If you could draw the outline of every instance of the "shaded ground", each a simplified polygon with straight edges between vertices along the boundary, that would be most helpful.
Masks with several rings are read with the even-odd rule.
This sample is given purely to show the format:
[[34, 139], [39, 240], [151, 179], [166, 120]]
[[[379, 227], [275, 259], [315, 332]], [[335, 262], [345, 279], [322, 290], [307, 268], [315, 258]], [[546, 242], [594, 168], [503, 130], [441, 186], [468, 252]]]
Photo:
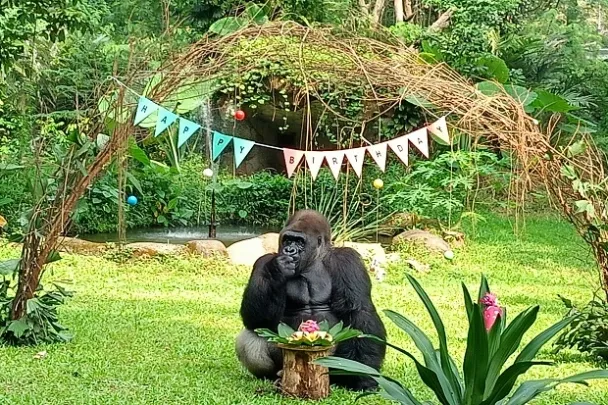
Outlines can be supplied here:
[[[63, 261], [53, 265], [49, 278], [69, 281], [76, 295], [61, 311], [62, 322], [76, 332], [75, 340], [69, 344], [30, 348], [0, 347], [0, 404], [243, 404], [295, 404], [300, 402], [281, 398], [272, 392], [270, 384], [254, 380], [241, 369], [234, 354], [233, 340], [240, 327], [238, 312], [240, 297], [250, 270], [196, 259], [167, 259], [120, 264], [106, 259], [66, 255]], [[456, 251], [456, 258], [451, 263], [441, 258], [429, 260], [434, 266], [430, 274], [416, 275], [438, 307], [448, 330], [450, 349], [459, 359], [464, 353], [466, 317], [463, 310], [460, 282], [464, 281], [476, 291], [480, 272], [486, 273], [494, 290], [511, 315], [537, 303], [541, 305], [541, 314], [532, 332], [537, 333], [559, 319], [564, 312], [558, 293], [581, 303], [591, 298], [593, 286], [597, 285], [591, 257], [578, 237], [568, 225], [549, 219], [528, 220], [526, 235], [518, 242], [505, 219], [490, 218], [488, 223], [479, 225], [475, 238], [464, 248]], [[387, 281], [374, 284], [374, 297], [379, 309], [393, 309], [411, 318], [429, 332], [432, 325], [422, 306], [405, 280], [405, 265], [390, 268]], [[568, 403], [574, 400], [608, 404], [608, 382], [594, 383], [589, 387], [565, 386], [535, 402], [543, 405]], [[390, 350], [384, 372], [405, 383], [424, 400], [433, 398], [420, 382], [412, 362]], [[541, 357], [556, 360], [557, 366], [530, 371], [528, 378], [563, 376], [595, 367], [576, 353], [552, 356], [545, 349]], [[406, 348], [415, 349], [407, 337], [387, 321], [390, 340]], [[351, 404], [356, 395], [336, 389], [324, 404]], [[0, 247], [0, 258], [14, 257], [18, 250]], [[364, 398], [360, 404], [381, 404], [386, 402], [376, 398]], [[32, 357], [41, 350], [48, 350], [48, 356], [40, 361]]]

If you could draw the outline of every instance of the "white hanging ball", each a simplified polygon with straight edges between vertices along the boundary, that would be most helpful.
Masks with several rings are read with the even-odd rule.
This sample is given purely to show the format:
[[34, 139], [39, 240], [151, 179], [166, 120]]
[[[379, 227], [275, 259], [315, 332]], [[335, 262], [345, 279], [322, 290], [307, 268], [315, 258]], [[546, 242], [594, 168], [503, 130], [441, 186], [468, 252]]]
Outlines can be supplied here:
[[203, 171], [203, 175], [206, 177], [210, 177], [209, 178], [213, 176], [213, 170], [209, 168], [207, 168]]

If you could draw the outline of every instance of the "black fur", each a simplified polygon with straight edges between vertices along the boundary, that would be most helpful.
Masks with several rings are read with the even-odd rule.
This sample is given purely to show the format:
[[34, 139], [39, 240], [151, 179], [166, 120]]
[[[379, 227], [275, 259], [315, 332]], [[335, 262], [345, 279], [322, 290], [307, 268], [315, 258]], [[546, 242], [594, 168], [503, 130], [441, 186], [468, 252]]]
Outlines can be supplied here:
[[[360, 256], [355, 250], [348, 248], [335, 248], [331, 246], [331, 231], [327, 221], [319, 212], [307, 210], [297, 212], [288, 222], [280, 235], [279, 254], [268, 254], [257, 260], [244, 293], [240, 312], [246, 329], [268, 328], [276, 331], [279, 322], [285, 322], [295, 329], [303, 321], [310, 319], [320, 321], [326, 319], [333, 325], [341, 320], [346, 325], [386, 339], [386, 330], [371, 299], [371, 280]], [[360, 362], [379, 370], [385, 357], [386, 346], [367, 339], [352, 339], [339, 344], [334, 355]], [[373, 379], [353, 376], [332, 376], [331, 382], [355, 390], [374, 389], [377, 385]], [[274, 352], [276, 368], [268, 375], [257, 375], [272, 378], [282, 365]]]

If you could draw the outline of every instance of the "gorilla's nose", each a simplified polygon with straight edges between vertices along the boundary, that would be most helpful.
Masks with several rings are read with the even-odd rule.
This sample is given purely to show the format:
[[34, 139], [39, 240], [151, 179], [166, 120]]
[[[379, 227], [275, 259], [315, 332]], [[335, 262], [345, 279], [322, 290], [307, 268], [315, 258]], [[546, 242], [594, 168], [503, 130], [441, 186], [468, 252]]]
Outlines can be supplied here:
[[297, 254], [297, 250], [296, 247], [292, 246], [285, 246], [283, 250], [283, 254], [286, 255], [290, 256], [294, 256]]

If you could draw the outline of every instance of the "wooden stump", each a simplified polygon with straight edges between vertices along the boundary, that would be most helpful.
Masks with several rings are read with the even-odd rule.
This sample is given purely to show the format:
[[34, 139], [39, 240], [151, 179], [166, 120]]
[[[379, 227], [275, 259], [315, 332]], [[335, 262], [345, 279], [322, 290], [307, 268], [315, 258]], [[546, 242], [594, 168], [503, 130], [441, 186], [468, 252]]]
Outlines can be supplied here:
[[284, 394], [294, 396], [299, 398], [312, 399], [316, 400], [328, 397], [330, 393], [330, 382], [327, 368], [311, 363], [315, 360], [330, 355], [334, 348], [332, 347], [297, 347], [282, 345], [277, 345], [282, 349], [283, 355], [283, 374], [281, 382], [281, 388]]

